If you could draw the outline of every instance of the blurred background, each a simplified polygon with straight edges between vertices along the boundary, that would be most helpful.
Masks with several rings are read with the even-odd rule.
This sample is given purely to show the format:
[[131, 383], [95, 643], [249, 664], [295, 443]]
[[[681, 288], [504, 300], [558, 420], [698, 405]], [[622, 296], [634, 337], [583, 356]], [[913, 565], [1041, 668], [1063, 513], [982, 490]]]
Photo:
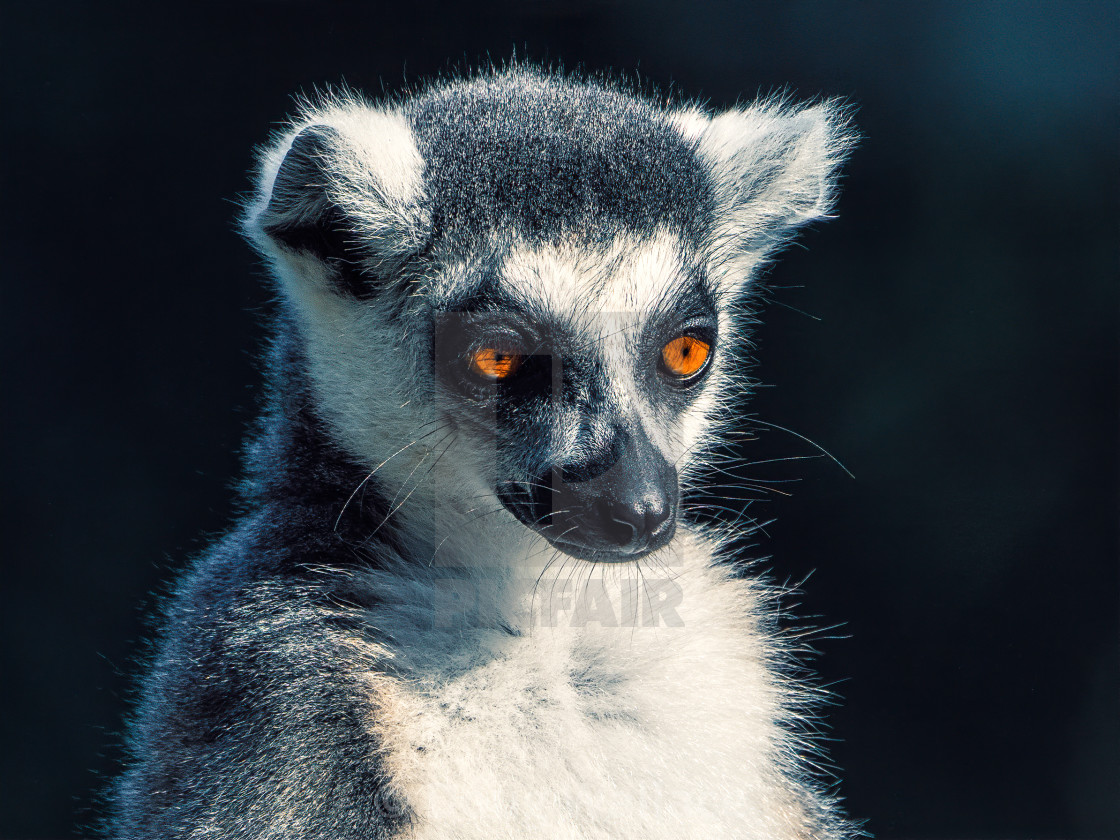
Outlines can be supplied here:
[[[118, 765], [117, 740], [153, 594], [229, 520], [240, 438], [257, 404], [257, 356], [269, 307], [260, 267], [234, 230], [235, 197], [247, 188], [251, 151], [292, 108], [291, 94], [342, 80], [373, 95], [511, 55], [625, 76], [721, 107], [774, 90], [850, 97], [864, 140], [848, 166], [837, 220], [809, 231], [770, 273], [771, 299], [756, 338], [760, 391], [744, 412], [807, 437], [837, 456], [856, 478], [822, 456], [740, 468], [781, 488], [747, 512], [769, 524], [752, 549], [778, 581], [804, 582], [796, 615], [820, 627], [813, 666], [836, 694], [828, 745], [849, 809], [878, 838], [1117, 838], [1120, 833], [1120, 582], [1118, 574], [1118, 7], [1108, 2], [559, 2], [528, 4], [223, 3], [117, 4], [5, 3], [0, 32], [0, 338], [3, 543], [0, 558], [0, 838], [61, 838], [90, 833], [96, 793]], [[820, 454], [802, 438], [769, 427], [738, 450], [749, 462]]]

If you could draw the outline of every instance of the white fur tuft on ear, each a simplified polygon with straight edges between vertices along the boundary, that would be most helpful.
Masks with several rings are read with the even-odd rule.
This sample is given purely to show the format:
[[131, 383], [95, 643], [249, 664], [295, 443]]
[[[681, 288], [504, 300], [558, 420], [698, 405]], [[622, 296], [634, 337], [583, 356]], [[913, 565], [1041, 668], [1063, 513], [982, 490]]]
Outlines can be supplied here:
[[423, 180], [424, 165], [407, 119], [399, 112], [344, 99], [306, 110], [261, 156], [257, 193], [243, 217], [246, 236], [271, 260], [283, 262], [292, 251], [316, 251], [312, 245], [331, 245], [331, 238], [359, 245], [356, 255], [374, 271], [395, 263], [422, 248], [431, 226], [424, 199]]
[[835, 201], [837, 170], [856, 140], [843, 109], [833, 100], [801, 108], [776, 101], [764, 101], [709, 117], [697, 109], [682, 110], [673, 116], [680, 132], [698, 143], [698, 150], [711, 168], [716, 190], [717, 210], [716, 242], [719, 247], [765, 255], [786, 242], [798, 226], [825, 217]]

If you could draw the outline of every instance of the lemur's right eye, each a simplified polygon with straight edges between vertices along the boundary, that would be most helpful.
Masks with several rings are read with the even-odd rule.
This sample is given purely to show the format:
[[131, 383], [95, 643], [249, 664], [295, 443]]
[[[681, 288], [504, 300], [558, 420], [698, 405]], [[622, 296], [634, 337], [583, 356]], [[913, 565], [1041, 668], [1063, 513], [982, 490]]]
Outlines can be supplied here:
[[519, 368], [523, 357], [519, 354], [505, 351], [491, 347], [482, 347], [471, 352], [469, 362], [470, 370], [477, 375], [489, 381], [495, 382], [508, 378]]
[[695, 336], [686, 334], [680, 336], [664, 345], [661, 352], [661, 361], [663, 369], [671, 376], [682, 383], [696, 378], [706, 367], [711, 355], [711, 344]]

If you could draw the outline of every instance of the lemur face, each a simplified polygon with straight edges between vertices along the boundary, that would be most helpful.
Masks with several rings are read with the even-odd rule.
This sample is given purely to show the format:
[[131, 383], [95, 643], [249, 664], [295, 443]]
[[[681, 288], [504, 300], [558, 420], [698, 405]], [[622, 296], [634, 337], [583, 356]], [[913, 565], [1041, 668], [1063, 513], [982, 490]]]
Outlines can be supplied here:
[[606, 86], [513, 70], [433, 89], [390, 110], [345, 100], [310, 110], [263, 159], [260, 194], [246, 215], [246, 233], [271, 262], [304, 343], [320, 412], [347, 451], [372, 467], [391, 492], [410, 499], [409, 482], [437, 447], [445, 495], [493, 502], [492, 510], [572, 556], [599, 561], [633, 560], [667, 546], [676, 531], [681, 477], [711, 438], [709, 427], [733, 383], [728, 364], [743, 337], [734, 309], [756, 268], [800, 224], [822, 215], [829, 205], [832, 175], [846, 144], [842, 123], [828, 105], [798, 110], [769, 103], [712, 117], [697, 109], [669, 110]]
[[719, 356], [719, 312], [702, 267], [691, 260], [680, 238], [664, 232], [651, 238], [620, 234], [613, 242], [596, 244], [585, 239], [559, 244], [515, 244], [499, 257], [480, 261], [487, 271], [442, 302], [436, 318], [432, 358], [440, 406], [460, 431], [494, 452], [493, 491], [508, 512], [567, 554], [600, 561], [632, 560], [666, 545], [675, 533], [679, 495], [678, 464], [688, 451], [683, 426], [706, 388]]

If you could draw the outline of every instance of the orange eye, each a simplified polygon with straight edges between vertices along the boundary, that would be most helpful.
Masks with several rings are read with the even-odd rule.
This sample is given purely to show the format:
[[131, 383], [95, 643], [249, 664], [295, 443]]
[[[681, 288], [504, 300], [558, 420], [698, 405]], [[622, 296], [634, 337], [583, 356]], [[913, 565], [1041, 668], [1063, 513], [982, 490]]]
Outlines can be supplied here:
[[667, 343], [662, 349], [661, 355], [665, 369], [674, 376], [683, 379], [693, 376], [703, 369], [710, 356], [711, 346], [695, 336], [683, 335]]
[[506, 352], [493, 348], [482, 348], [472, 352], [470, 360], [470, 369], [475, 373], [491, 381], [497, 381], [505, 379], [512, 375], [520, 365], [523, 357], [519, 354]]

